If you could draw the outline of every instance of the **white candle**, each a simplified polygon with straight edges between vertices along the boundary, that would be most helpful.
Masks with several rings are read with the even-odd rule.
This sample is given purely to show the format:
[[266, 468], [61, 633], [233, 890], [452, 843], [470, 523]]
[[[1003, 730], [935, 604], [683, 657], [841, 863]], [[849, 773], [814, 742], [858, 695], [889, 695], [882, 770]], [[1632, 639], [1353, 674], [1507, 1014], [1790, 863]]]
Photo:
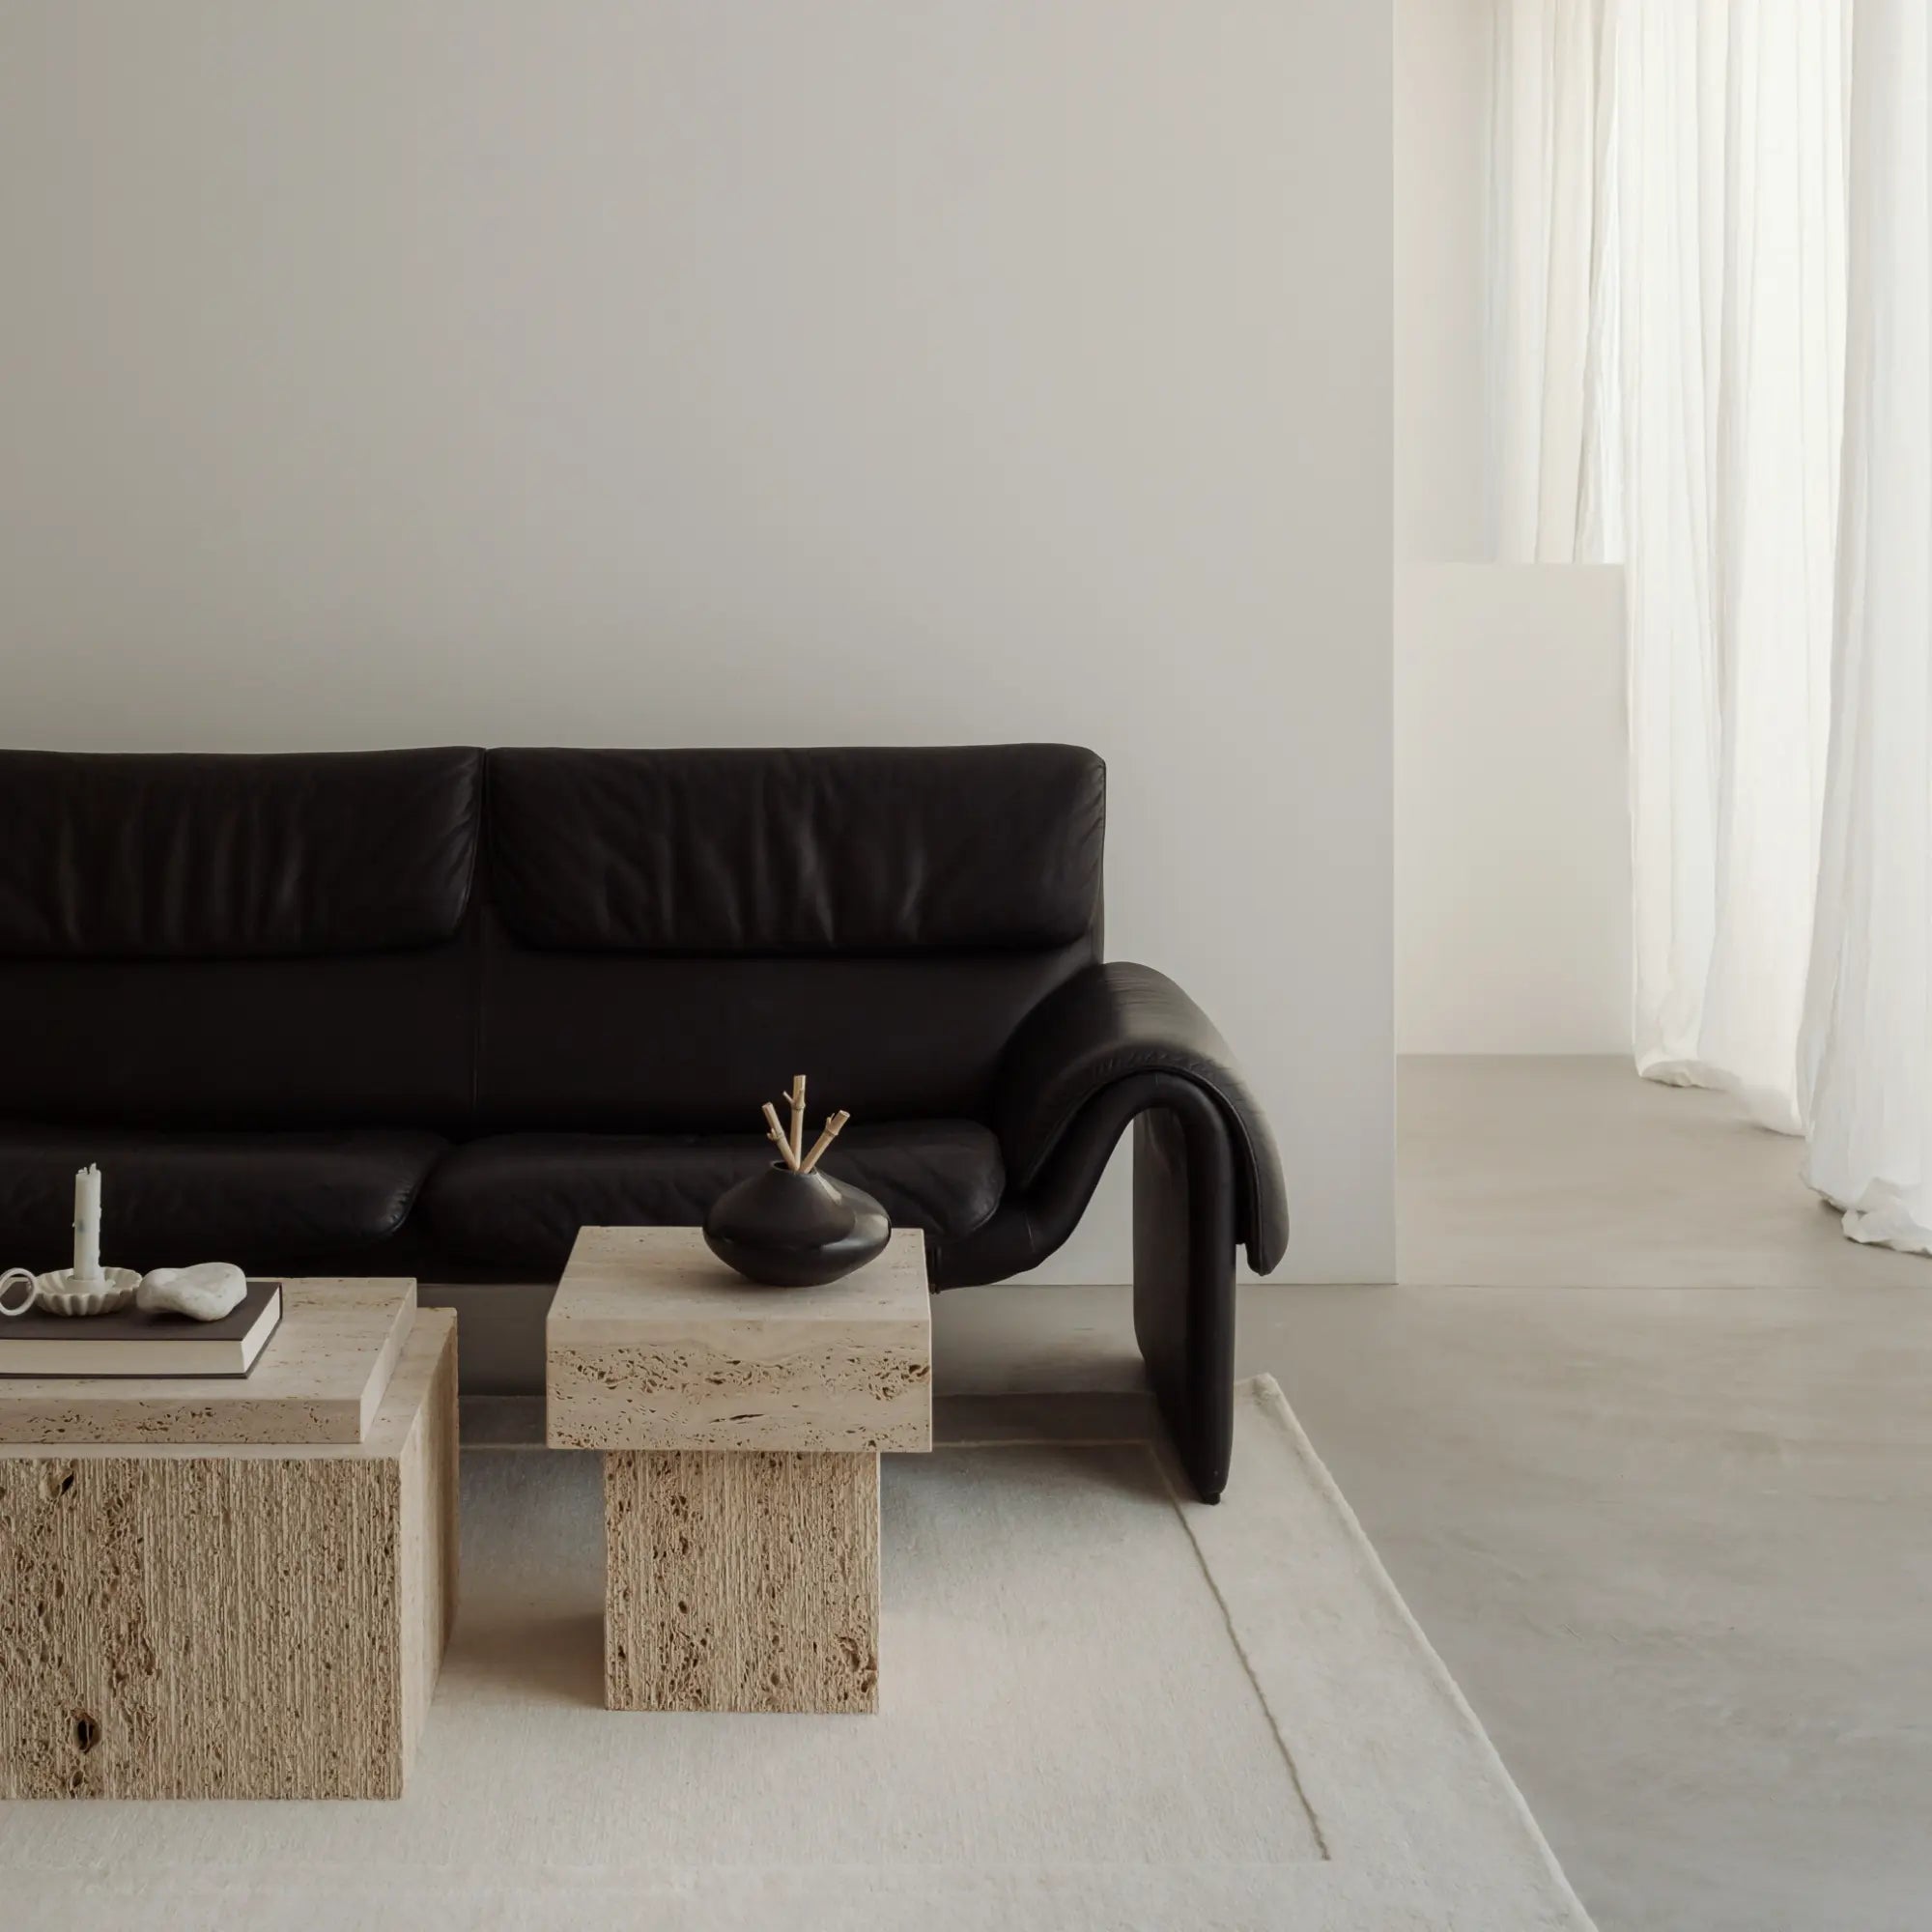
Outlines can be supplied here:
[[77, 1282], [98, 1282], [101, 1277], [99, 1259], [100, 1176], [98, 1166], [90, 1165], [76, 1173], [72, 1277]]

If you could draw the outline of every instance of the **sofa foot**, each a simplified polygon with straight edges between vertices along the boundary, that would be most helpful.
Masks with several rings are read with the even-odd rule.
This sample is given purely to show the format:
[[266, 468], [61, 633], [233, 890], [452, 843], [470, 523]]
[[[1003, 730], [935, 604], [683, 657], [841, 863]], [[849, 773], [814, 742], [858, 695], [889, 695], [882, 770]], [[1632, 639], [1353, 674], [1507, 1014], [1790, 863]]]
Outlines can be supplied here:
[[1162, 1080], [1158, 1104], [1139, 1114], [1135, 1125], [1134, 1186], [1134, 1304], [1136, 1332], [1151, 1385], [1185, 1473], [1202, 1502], [1218, 1502], [1228, 1480], [1232, 1453], [1235, 1297], [1236, 1186], [1232, 1145], [1225, 1121], [1212, 1098], [1189, 1081]]

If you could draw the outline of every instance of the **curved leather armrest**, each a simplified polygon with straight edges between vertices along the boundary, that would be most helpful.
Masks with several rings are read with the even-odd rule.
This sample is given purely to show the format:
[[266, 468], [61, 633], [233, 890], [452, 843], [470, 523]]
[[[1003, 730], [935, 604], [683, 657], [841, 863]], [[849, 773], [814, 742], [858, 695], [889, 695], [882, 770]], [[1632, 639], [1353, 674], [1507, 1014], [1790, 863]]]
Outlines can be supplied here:
[[1022, 1191], [1033, 1185], [1084, 1109], [1109, 1086], [1140, 1074], [1164, 1073], [1191, 1080], [1213, 1096], [1226, 1120], [1243, 1184], [1241, 1234], [1253, 1270], [1266, 1275], [1283, 1258], [1289, 1230], [1285, 1184], [1276, 1146], [1262, 1110], [1235, 1066], [1229, 1046], [1199, 1007], [1170, 979], [1148, 966], [1118, 962], [1086, 967], [1031, 1011], [1006, 1049], [995, 1083], [992, 1123], [1002, 1143], [1009, 1183]]

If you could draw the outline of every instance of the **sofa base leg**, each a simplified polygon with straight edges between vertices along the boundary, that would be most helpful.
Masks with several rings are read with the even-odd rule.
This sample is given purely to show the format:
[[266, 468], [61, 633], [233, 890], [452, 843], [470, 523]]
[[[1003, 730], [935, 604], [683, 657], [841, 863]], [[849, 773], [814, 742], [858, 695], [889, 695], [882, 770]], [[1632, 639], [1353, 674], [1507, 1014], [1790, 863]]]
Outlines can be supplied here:
[[1211, 1098], [1191, 1082], [1164, 1079], [1158, 1104], [1139, 1114], [1134, 1126], [1134, 1310], [1136, 1334], [1153, 1391], [1186, 1474], [1203, 1502], [1217, 1503], [1228, 1480], [1232, 1454], [1235, 1337], [1236, 1189], [1233, 1151], [1225, 1121]]

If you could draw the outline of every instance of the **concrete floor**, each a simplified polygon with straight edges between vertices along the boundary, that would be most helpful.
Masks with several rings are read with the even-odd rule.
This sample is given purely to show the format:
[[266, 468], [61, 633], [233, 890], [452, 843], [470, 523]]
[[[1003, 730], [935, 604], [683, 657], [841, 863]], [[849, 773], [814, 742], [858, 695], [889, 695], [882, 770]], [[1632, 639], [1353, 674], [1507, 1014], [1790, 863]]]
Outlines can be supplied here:
[[[1718, 1096], [1652, 1088], [1610, 1061], [1416, 1061], [1402, 1068], [1402, 1287], [1244, 1290], [1239, 1367], [1275, 1374], [1420, 1621], [1486, 1724], [1603, 1932], [1924, 1932], [1932, 1918], [1932, 1262], [1856, 1248], [1797, 1182], [1795, 1144], [1740, 1125]], [[997, 1288], [952, 1293], [934, 1303], [941, 1394], [1130, 1386], [1138, 1375], [1124, 1290]]]

